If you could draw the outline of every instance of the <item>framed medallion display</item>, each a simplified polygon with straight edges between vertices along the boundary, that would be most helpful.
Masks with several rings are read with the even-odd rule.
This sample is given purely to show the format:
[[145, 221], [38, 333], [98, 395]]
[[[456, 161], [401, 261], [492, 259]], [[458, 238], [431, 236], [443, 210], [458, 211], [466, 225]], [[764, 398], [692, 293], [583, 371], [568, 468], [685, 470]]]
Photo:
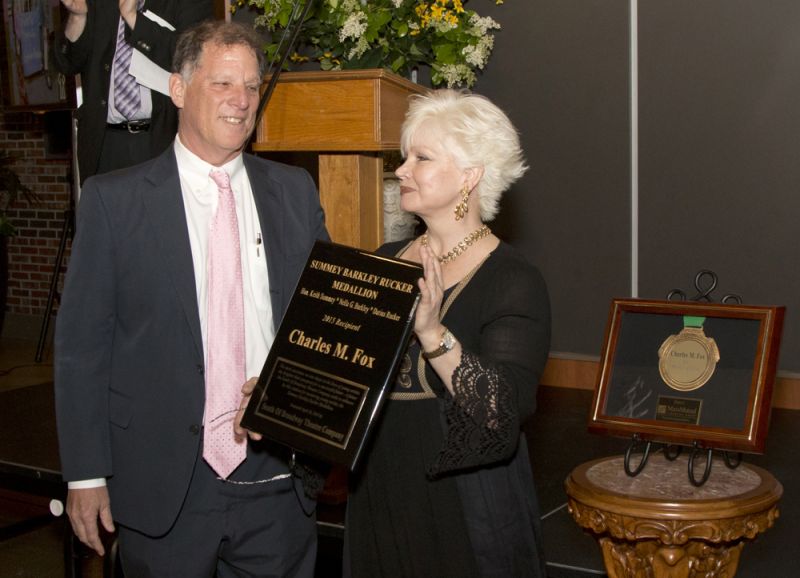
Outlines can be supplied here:
[[763, 452], [767, 429], [785, 308], [780, 307], [627, 299], [614, 299], [611, 306], [589, 423], [590, 431], [661, 442], [755, 453]]

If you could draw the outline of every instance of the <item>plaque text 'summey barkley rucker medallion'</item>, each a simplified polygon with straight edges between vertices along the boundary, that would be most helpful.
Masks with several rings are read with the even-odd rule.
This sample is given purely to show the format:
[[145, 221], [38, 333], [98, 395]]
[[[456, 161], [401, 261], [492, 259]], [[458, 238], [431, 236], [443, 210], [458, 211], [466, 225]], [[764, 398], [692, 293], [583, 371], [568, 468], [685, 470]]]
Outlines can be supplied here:
[[417, 281], [422, 275], [422, 267], [417, 264], [353, 248], [319, 241], [315, 244], [290, 302], [242, 420], [243, 426], [317, 459], [354, 468], [400, 364], [412, 329], [412, 321], [419, 295]]

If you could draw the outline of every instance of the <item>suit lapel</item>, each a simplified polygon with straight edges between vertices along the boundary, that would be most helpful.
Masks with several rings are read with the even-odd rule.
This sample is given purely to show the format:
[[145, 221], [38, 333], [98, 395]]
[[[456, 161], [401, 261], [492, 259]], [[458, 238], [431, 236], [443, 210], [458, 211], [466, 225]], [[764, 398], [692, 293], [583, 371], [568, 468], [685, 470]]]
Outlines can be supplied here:
[[265, 256], [267, 263], [271, 303], [274, 322], [277, 329], [284, 308], [285, 290], [280, 280], [286, 279], [285, 270], [285, 225], [283, 216], [282, 189], [270, 176], [263, 164], [255, 162], [253, 158], [248, 155], [244, 155], [244, 163], [252, 189], [254, 200], [265, 245]]
[[170, 278], [180, 301], [200, 358], [204, 358], [197, 300], [194, 268], [179, 175], [173, 148], [171, 145], [155, 162], [145, 177], [141, 192], [144, 205], [161, 249], [161, 255], [154, 255], [153, 258], [163, 258], [166, 263], [166, 271]]

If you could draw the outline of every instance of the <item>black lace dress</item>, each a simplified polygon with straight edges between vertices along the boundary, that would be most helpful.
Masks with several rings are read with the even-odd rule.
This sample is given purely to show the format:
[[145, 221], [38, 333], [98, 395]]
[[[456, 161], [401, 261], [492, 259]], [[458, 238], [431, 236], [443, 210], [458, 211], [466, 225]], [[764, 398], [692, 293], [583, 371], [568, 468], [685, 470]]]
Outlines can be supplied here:
[[[539, 512], [527, 448], [520, 426], [534, 412], [536, 389], [549, 349], [550, 317], [548, 294], [540, 273], [509, 245], [502, 242], [467, 278], [444, 294], [443, 322], [459, 340], [463, 349], [461, 361], [453, 376], [455, 395], [451, 395], [420, 355], [419, 345], [413, 340], [391, 396], [385, 406], [364, 460], [351, 478], [345, 546], [345, 575], [355, 578], [545, 577], [539, 532]], [[385, 245], [379, 251], [393, 255], [404, 248], [406, 242]]]

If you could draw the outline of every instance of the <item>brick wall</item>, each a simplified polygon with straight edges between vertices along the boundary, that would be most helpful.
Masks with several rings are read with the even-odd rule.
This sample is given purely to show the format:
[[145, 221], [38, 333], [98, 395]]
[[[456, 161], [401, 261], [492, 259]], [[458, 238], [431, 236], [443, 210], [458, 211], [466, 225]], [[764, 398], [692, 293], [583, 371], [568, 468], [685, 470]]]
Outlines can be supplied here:
[[[6, 311], [21, 315], [42, 316], [45, 311], [51, 280], [62, 232], [64, 215], [70, 204], [70, 186], [71, 160], [60, 151], [54, 155], [50, 151], [53, 140], [68, 140], [69, 122], [64, 123], [62, 128], [46, 122], [45, 115], [28, 112], [0, 112], [0, 147], [18, 159], [11, 167], [20, 175], [21, 181], [33, 190], [39, 197], [39, 202], [32, 205], [19, 200], [9, 211], [9, 215], [19, 234], [9, 240], [9, 287]], [[52, 135], [53, 130], [68, 133]], [[47, 137], [46, 124], [52, 133]]]

